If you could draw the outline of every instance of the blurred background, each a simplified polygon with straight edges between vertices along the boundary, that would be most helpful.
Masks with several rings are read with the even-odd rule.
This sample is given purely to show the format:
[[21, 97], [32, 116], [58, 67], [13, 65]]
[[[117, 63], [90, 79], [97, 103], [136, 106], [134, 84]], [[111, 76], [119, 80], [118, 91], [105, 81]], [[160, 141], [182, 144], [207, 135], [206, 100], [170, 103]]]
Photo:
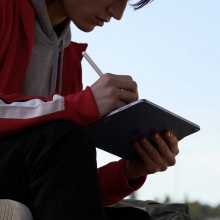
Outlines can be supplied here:
[[[140, 98], [145, 98], [201, 126], [200, 131], [179, 141], [180, 153], [177, 157], [177, 164], [166, 171], [149, 176], [144, 186], [133, 195], [136, 199], [178, 202], [188, 201], [194, 204], [201, 204], [220, 210], [220, 100], [220, 0], [155, 0], [142, 9], [135, 11], [128, 5], [121, 21], [113, 20], [102, 28], [96, 27], [94, 31], [89, 33], [81, 32], [72, 24], [72, 40], [77, 42], [88, 43], [88, 53], [104, 73], [108, 72], [116, 74], [130, 74], [138, 84]], [[98, 75], [84, 59], [83, 62], [83, 79], [84, 87], [90, 85], [98, 79]], [[120, 159], [114, 155], [98, 150], [98, 166]], [[216, 216], [208, 219], [220, 219]]]

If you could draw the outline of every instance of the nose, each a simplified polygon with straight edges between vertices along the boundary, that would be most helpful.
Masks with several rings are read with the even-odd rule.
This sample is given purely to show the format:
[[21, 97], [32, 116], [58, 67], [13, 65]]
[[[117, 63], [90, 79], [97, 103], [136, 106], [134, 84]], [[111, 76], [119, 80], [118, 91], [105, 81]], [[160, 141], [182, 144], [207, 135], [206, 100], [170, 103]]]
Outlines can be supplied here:
[[114, 1], [108, 8], [108, 10], [112, 17], [116, 19], [116, 20], [120, 20], [122, 17], [125, 9], [127, 5], [127, 0], [114, 0]]

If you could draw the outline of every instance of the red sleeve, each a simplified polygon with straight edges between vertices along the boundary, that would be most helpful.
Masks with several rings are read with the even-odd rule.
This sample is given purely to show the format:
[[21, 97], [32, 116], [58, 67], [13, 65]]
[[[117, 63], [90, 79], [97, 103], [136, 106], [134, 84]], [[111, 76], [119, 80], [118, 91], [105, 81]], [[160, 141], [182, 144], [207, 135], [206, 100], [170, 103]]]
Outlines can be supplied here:
[[103, 203], [104, 205], [108, 205], [112, 204], [121, 200], [132, 193], [133, 192], [139, 189], [144, 183], [146, 179], [146, 176], [139, 178], [134, 182], [132, 182], [132, 186], [130, 185], [129, 184], [125, 176], [124, 171], [124, 165], [125, 161], [126, 160], [122, 159], [116, 162], [112, 162], [106, 165], [99, 168], [98, 171], [99, 175], [100, 187]]
[[0, 40], [2, 37], [3, 33], [3, 29], [5, 21], [5, 14], [4, 7], [5, 9], [4, 5], [4, 2], [1, 0], [0, 1]]
[[90, 87], [87, 86], [85, 90], [83, 92], [79, 92], [74, 94], [74, 98], [73, 100], [73, 95], [69, 95], [65, 97], [65, 106], [67, 118], [77, 124], [81, 125], [85, 125], [94, 121], [95, 120], [100, 118], [99, 112], [94, 98], [91, 92]]
[[49, 121], [62, 119], [71, 121], [79, 125], [84, 125], [100, 118], [96, 103], [91, 92], [89, 86], [86, 89], [80, 92], [69, 95], [64, 97], [56, 94], [49, 98], [45, 98], [38, 96], [26, 96], [19, 94], [5, 95], [0, 92], [0, 137], [12, 134], [28, 127], [36, 125], [45, 122]]

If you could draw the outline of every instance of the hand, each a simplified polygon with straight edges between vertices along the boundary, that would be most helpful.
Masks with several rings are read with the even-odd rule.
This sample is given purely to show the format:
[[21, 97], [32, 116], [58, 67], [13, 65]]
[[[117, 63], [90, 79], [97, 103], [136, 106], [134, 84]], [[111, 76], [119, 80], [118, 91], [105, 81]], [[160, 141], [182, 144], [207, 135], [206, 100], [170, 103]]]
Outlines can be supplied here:
[[116, 75], [108, 73], [106, 73], [97, 80], [90, 88], [92, 93], [94, 97], [101, 117], [109, 113], [114, 110], [132, 102], [138, 99], [137, 83], [133, 80], [131, 76], [125, 75]]
[[162, 137], [159, 133], [155, 133], [152, 135], [152, 139], [156, 146], [154, 146], [144, 137], [134, 143], [135, 148], [141, 159], [127, 160], [125, 164], [125, 174], [128, 180], [133, 180], [145, 175], [152, 174], [161, 171], [165, 171], [169, 166], [173, 166], [176, 162], [175, 158], [179, 152], [178, 145], [178, 141], [174, 134], [173, 135], [170, 131], [166, 131]]

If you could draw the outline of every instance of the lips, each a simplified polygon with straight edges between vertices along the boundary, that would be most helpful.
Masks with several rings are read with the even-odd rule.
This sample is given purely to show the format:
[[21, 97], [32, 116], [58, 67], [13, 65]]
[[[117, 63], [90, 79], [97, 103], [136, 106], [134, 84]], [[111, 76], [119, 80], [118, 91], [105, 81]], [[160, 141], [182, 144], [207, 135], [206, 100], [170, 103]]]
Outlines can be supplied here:
[[105, 21], [106, 20], [104, 20], [100, 18], [95, 16], [96, 20], [96, 25], [101, 26], [103, 26]]
[[111, 20], [109, 19], [105, 19], [95, 16], [97, 23], [98, 26], [103, 26], [105, 22], [109, 22]]

